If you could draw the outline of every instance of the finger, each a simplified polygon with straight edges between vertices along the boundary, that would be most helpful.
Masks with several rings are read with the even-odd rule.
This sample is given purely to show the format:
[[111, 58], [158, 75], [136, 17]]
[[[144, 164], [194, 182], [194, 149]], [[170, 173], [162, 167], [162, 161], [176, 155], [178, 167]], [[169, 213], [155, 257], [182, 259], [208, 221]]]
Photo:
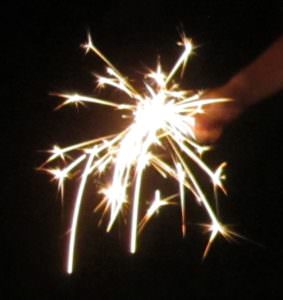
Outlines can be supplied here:
[[220, 137], [222, 133], [222, 128], [220, 127], [202, 127], [200, 126], [195, 128], [195, 134], [197, 142], [198, 142], [201, 144], [211, 144], [216, 142]]

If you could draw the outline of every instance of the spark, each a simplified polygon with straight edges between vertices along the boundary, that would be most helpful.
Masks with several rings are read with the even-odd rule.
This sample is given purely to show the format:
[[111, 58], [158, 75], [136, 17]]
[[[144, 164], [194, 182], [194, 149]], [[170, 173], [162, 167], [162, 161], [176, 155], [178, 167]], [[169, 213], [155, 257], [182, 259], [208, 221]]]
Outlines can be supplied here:
[[[209, 104], [229, 101], [229, 99], [206, 99], [199, 93], [180, 89], [175, 80], [178, 73], [182, 76], [190, 55], [193, 50], [193, 43], [184, 34], [179, 44], [184, 49], [169, 72], [163, 71], [159, 62], [156, 69], [145, 75], [144, 82], [144, 90], [139, 92], [128, 80], [93, 43], [90, 35], [88, 35], [88, 42], [82, 46], [87, 53], [92, 52], [100, 58], [106, 65], [106, 76], [96, 75], [98, 87], [102, 88], [108, 86], [119, 90], [125, 93], [130, 103], [118, 103], [104, 99], [77, 94], [55, 94], [64, 100], [57, 108], [61, 108], [67, 105], [93, 104], [106, 106], [123, 111], [132, 122], [122, 132], [62, 148], [56, 145], [49, 151], [51, 155], [40, 168], [51, 174], [57, 181], [63, 198], [63, 190], [64, 182], [75, 169], [79, 168], [80, 180], [71, 220], [67, 256], [67, 273], [73, 273], [79, 215], [87, 183], [91, 177], [107, 175], [112, 178], [98, 191], [103, 197], [94, 211], [103, 210], [103, 219], [108, 214], [107, 232], [112, 229], [119, 215], [126, 211], [130, 221], [129, 252], [136, 252], [138, 244], [138, 236], [151, 218], [164, 206], [172, 204], [172, 199], [179, 198], [181, 215], [181, 231], [184, 236], [187, 231], [187, 214], [186, 195], [191, 193], [207, 213], [209, 220], [208, 229], [211, 234], [203, 255], [206, 256], [211, 244], [219, 233], [225, 237], [232, 234], [219, 220], [195, 175], [190, 168], [190, 164], [196, 165], [211, 181], [214, 191], [219, 188], [224, 192], [223, 179], [223, 169], [227, 164], [222, 162], [216, 170], [212, 170], [202, 159], [203, 154], [209, 147], [198, 144], [194, 132], [195, 116], [200, 113], [205, 113], [204, 107]], [[170, 178], [176, 181], [179, 187], [178, 193], [161, 197], [161, 189], [156, 189], [154, 198], [148, 208], [143, 193], [143, 180], [149, 167], [153, 169], [164, 178]], [[64, 168], [46, 168], [58, 160], [64, 164]], [[72, 161], [71, 155], [80, 155]]]

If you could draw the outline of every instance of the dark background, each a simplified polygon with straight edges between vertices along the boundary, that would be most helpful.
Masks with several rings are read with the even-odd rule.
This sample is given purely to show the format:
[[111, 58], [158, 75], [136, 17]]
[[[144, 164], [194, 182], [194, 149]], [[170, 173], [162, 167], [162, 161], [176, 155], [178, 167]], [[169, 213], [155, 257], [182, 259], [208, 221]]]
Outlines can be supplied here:
[[77, 111], [70, 107], [54, 112], [54, 108], [59, 102], [49, 92], [79, 92], [92, 95], [95, 91], [92, 71], [103, 72], [103, 64], [93, 55], [85, 56], [80, 46], [86, 39], [86, 32], [90, 31], [94, 41], [122, 72], [138, 80], [147, 67], [155, 67], [157, 55], [161, 55], [163, 65], [169, 68], [180, 52], [175, 45], [183, 29], [198, 47], [188, 66], [183, 82], [185, 88], [209, 88], [223, 83], [266, 48], [282, 31], [282, 1], [114, 1], [88, 1], [74, 5], [41, 0], [36, 4], [14, 3], [3, 10], [6, 30], [11, 41], [8, 57], [4, 64], [9, 85], [2, 95], [4, 104], [3, 134], [8, 155], [2, 157], [3, 167], [8, 160], [9, 167], [1, 170], [7, 175], [3, 181], [2, 218], [4, 226], [2, 238], [4, 284], [12, 298], [16, 295], [20, 299], [26, 291], [32, 294], [32, 299], [60, 296], [67, 299], [115, 299], [122, 296], [126, 299], [172, 299], [217, 296], [228, 298], [248, 297], [252, 299], [266, 292], [271, 298], [281, 294], [282, 274], [282, 145], [281, 123], [282, 117], [282, 93], [272, 97], [247, 112], [227, 129], [211, 155], [213, 162], [226, 160], [228, 164], [226, 185], [230, 196], [221, 198], [221, 214], [226, 222], [235, 225], [235, 230], [254, 242], [242, 240], [232, 243], [217, 239], [207, 259], [203, 263], [201, 257], [207, 236], [202, 234], [197, 224], [199, 211], [190, 200], [194, 223], [187, 237], [182, 239], [179, 230], [178, 208], [165, 208], [149, 226], [140, 240], [140, 251], [134, 256], [127, 253], [126, 242], [119, 228], [106, 235], [103, 227], [97, 228], [98, 216], [91, 212], [97, 198], [92, 193], [82, 210], [76, 262], [74, 276], [64, 275], [64, 262], [67, 227], [73, 190], [69, 184], [70, 191], [63, 208], [57, 195], [56, 187], [45, 174], [40, 173], [35, 170], [47, 157], [44, 151], [56, 143], [63, 146], [101, 135], [119, 127], [111, 111], [92, 106]]

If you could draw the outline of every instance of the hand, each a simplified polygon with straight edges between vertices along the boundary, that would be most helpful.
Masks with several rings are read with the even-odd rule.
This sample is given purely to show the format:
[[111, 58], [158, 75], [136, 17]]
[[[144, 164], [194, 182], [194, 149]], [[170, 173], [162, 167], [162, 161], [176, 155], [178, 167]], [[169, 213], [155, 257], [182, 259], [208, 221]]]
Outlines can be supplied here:
[[242, 111], [244, 110], [245, 106], [242, 101], [241, 96], [238, 90], [233, 89], [229, 84], [223, 86], [209, 91], [203, 94], [202, 98], [227, 98], [228, 102], [216, 103], [208, 105], [203, 107], [204, 113], [196, 115], [195, 132], [197, 141], [202, 144], [210, 144], [216, 142], [220, 137], [222, 133], [225, 126], [237, 118]]

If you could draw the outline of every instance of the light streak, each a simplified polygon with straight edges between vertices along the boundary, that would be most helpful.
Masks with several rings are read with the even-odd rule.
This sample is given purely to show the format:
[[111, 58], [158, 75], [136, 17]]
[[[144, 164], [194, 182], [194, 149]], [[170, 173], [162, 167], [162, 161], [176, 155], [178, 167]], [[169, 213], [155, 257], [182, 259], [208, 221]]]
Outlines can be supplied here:
[[[49, 151], [51, 155], [40, 168], [51, 174], [57, 180], [63, 197], [63, 188], [65, 180], [85, 162], [85, 167], [80, 168], [80, 181], [72, 215], [67, 257], [67, 273], [73, 273], [78, 224], [80, 209], [84, 196], [86, 185], [90, 177], [106, 174], [112, 177], [99, 192], [103, 197], [102, 201], [98, 203], [95, 212], [104, 207], [103, 218], [108, 211], [109, 217], [107, 231], [111, 230], [120, 214], [126, 206], [130, 220], [129, 252], [134, 253], [137, 248], [138, 235], [151, 218], [163, 206], [172, 204], [171, 200], [179, 197], [181, 210], [181, 231], [184, 236], [187, 231], [186, 195], [190, 192], [206, 212], [210, 221], [206, 226], [211, 233], [203, 255], [206, 256], [211, 244], [219, 233], [225, 237], [229, 237], [233, 233], [221, 224], [195, 175], [191, 171], [189, 164], [193, 163], [199, 167], [200, 171], [206, 174], [212, 183], [215, 192], [218, 187], [225, 192], [222, 182], [224, 162], [214, 171], [202, 160], [202, 155], [209, 147], [198, 144], [194, 132], [195, 116], [200, 113], [205, 113], [204, 106], [215, 103], [229, 101], [229, 99], [206, 99], [199, 93], [180, 89], [175, 80], [176, 74], [183, 72], [193, 47], [191, 42], [184, 34], [179, 45], [183, 46], [183, 51], [168, 74], [162, 70], [161, 65], [157, 65], [156, 71], [151, 71], [145, 75], [144, 81], [145, 91], [139, 92], [116, 68], [93, 43], [89, 34], [87, 43], [81, 46], [87, 51], [95, 53], [106, 65], [106, 76], [97, 76], [98, 87], [110, 86], [125, 93], [130, 103], [118, 103], [103, 99], [76, 94], [55, 94], [65, 100], [57, 108], [72, 104], [76, 105], [88, 103], [103, 105], [123, 111], [132, 121], [124, 131], [109, 136], [101, 137], [63, 148], [56, 145]], [[160, 189], [155, 189], [153, 202], [145, 208], [147, 202], [142, 194], [143, 188], [143, 178], [148, 168], [154, 168], [162, 177], [175, 179], [179, 186], [179, 193], [162, 198]], [[63, 169], [46, 167], [59, 160], [64, 165]], [[81, 153], [76, 159], [72, 160], [71, 155]]]

